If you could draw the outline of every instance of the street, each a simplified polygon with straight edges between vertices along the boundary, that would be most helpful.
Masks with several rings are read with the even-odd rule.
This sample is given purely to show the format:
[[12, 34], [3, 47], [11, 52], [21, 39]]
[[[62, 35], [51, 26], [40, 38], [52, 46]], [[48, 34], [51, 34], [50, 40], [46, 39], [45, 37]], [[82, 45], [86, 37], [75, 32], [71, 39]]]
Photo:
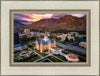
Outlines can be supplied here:
[[85, 54], [86, 54], [86, 49], [75, 46], [69, 44], [67, 45], [60, 43], [56, 42], [56, 45], [61, 47], [65, 49], [73, 50], [80, 53]]

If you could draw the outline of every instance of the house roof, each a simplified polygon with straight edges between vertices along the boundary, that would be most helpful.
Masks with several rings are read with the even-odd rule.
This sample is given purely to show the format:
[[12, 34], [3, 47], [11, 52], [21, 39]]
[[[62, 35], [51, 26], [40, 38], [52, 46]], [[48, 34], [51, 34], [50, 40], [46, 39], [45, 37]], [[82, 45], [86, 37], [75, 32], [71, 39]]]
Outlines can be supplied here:
[[14, 31], [14, 33], [18, 33], [18, 31]]

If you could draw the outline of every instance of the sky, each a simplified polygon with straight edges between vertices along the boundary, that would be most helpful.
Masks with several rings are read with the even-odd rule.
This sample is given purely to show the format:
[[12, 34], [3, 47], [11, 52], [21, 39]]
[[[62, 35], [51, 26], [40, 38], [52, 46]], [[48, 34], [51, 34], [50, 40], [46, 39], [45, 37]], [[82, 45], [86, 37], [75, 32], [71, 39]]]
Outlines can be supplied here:
[[22, 23], [28, 25], [26, 24], [30, 24], [33, 23], [42, 19], [48, 19], [52, 18], [57, 19], [66, 15], [71, 15], [79, 18], [85, 16], [87, 14], [14, 14], [14, 19], [18, 20]]

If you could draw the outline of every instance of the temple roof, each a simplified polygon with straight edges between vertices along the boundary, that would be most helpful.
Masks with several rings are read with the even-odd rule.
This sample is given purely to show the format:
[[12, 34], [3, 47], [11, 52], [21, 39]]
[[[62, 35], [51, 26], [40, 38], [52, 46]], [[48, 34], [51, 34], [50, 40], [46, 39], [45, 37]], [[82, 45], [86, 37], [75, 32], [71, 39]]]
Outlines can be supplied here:
[[41, 44], [45, 45], [49, 43], [49, 42], [53, 43], [54, 41], [54, 39], [50, 39], [46, 41], [42, 39], [43, 40], [39, 40], [38, 42], [39, 46]]
[[72, 54], [67, 54], [68, 57], [73, 58], [73, 59], [78, 58], [76, 55]]
[[45, 33], [45, 37], [48, 37], [47, 32]]

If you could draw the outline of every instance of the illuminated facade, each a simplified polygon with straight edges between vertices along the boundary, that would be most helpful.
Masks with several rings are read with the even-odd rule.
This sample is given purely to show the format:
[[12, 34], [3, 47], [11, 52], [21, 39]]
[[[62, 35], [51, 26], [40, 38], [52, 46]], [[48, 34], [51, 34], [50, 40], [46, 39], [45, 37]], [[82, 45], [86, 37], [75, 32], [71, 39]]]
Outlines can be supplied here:
[[44, 38], [38, 41], [36, 41], [36, 48], [38, 51], [39, 49], [41, 53], [42, 52], [47, 49], [49, 49], [53, 47], [56, 47], [56, 43], [55, 39], [49, 39], [47, 35], [47, 33]]

